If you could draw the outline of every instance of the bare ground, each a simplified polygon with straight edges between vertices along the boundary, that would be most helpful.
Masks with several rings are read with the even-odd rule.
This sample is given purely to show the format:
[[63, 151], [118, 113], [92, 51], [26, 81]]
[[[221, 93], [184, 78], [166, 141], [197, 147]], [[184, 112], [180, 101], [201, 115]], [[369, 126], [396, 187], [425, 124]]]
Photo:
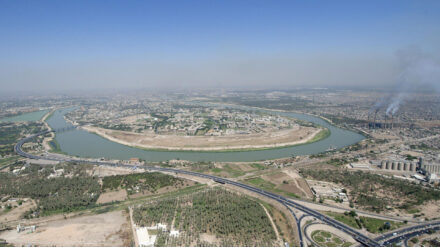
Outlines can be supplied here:
[[308, 198], [313, 196], [311, 192], [303, 178], [302, 178], [297, 174], [293, 171], [285, 169], [284, 172], [281, 172], [269, 175], [263, 175], [262, 177], [263, 179], [272, 183], [276, 184], [278, 188], [284, 191], [290, 192]]
[[9, 204], [13, 207], [9, 212], [5, 213], [4, 214], [2, 209], [0, 209], [0, 223], [3, 223], [20, 219], [23, 214], [30, 209], [36, 206], [36, 204], [33, 200], [29, 199], [21, 199], [24, 201], [21, 206], [20, 204], [19, 206], [17, 202], [5, 202], [0, 204], [5, 205]]
[[97, 204], [105, 203], [115, 201], [122, 201], [126, 199], [127, 197], [127, 193], [125, 189], [121, 189], [116, 191], [111, 191], [100, 194], [100, 195], [97, 201]]
[[118, 211], [90, 216], [83, 216], [67, 219], [63, 219], [50, 222], [44, 225], [37, 226], [37, 231], [33, 233], [22, 232], [18, 234], [16, 230], [1, 232], [0, 237], [15, 245], [22, 245], [29, 244], [41, 246], [125, 246], [129, 241], [131, 234], [127, 234], [130, 230], [127, 218], [122, 211]]
[[273, 229], [276, 235], [277, 241], [281, 243], [282, 246], [282, 244], [278, 230], [274, 222], [272, 217], [266, 208], [260, 203], [261, 206], [264, 210], [271, 223]]
[[189, 136], [167, 135], [161, 135], [112, 130], [88, 126], [82, 128], [97, 134], [112, 141], [120, 143], [125, 145], [151, 149], [184, 150], [194, 150], [207, 151], [224, 150], [247, 149], [252, 149], [271, 148], [287, 146], [305, 143], [313, 139], [313, 137], [321, 131], [321, 129], [299, 126], [295, 128], [272, 132], [243, 135], [217, 136]]

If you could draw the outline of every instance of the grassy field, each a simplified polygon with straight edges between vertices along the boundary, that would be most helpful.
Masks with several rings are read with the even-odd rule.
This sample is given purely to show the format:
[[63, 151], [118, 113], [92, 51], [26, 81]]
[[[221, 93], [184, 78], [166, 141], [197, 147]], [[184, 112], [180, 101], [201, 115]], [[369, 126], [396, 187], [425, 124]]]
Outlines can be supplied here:
[[325, 212], [327, 215], [332, 217], [338, 221], [339, 221], [347, 225], [357, 229], [361, 229], [362, 225], [358, 224], [355, 218], [349, 215], [345, 215], [341, 213], [329, 212]]
[[358, 217], [351, 216], [350, 214], [337, 213], [333, 212], [324, 212], [328, 215], [341, 222], [354, 228], [360, 229], [363, 228], [372, 233], [383, 233], [392, 230], [397, 229], [404, 225], [404, 222], [399, 222], [387, 220], [383, 220], [375, 218], [362, 216]]
[[[361, 216], [360, 218], [359, 216], [361, 223], [362, 224], [364, 228], [366, 228], [368, 232], [375, 233], [384, 232], [392, 230], [397, 229], [404, 225], [404, 223], [403, 222], [399, 222], [384, 220], [374, 218], [366, 217]], [[387, 221], [390, 227], [391, 228], [385, 227], [384, 227]]]

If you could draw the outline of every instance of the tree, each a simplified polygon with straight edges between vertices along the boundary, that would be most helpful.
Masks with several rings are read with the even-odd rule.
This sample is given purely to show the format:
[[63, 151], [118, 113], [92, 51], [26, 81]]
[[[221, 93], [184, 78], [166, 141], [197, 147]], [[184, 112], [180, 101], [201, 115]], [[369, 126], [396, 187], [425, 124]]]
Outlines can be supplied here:
[[349, 213], [350, 216], [352, 217], [356, 217], [357, 215], [357, 213], [353, 210], [352, 209]]

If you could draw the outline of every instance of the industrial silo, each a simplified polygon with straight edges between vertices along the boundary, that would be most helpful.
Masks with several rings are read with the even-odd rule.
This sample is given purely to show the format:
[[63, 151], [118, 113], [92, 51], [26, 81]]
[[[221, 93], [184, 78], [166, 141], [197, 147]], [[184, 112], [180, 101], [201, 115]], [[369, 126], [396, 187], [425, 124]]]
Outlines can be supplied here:
[[410, 165], [410, 171], [415, 172], [416, 170], [416, 166], [415, 162], [411, 162]]
[[404, 171], [409, 171], [410, 169], [410, 163], [409, 162], [405, 162], [404, 165]]
[[391, 162], [390, 161], [386, 161], [386, 168], [387, 170], [391, 169]]
[[391, 170], [392, 168], [392, 170], [396, 170], [397, 168], [397, 162], [392, 162]]

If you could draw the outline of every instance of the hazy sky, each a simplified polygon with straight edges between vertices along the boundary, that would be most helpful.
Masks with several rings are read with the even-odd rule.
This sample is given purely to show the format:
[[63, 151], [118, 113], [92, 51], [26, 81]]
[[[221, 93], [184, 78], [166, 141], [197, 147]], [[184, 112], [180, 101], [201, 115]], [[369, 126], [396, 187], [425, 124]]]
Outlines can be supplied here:
[[349, 85], [372, 86], [390, 85], [397, 82], [399, 71], [398, 50], [416, 47], [436, 59], [440, 58], [440, 1], [371, 1], [241, 1], [237, 0], [229, 1], [76, 1], [0, 0], [0, 85], [3, 91], [56, 89], [121, 88], [167, 88], [212, 87], [271, 88], [279, 87]]

